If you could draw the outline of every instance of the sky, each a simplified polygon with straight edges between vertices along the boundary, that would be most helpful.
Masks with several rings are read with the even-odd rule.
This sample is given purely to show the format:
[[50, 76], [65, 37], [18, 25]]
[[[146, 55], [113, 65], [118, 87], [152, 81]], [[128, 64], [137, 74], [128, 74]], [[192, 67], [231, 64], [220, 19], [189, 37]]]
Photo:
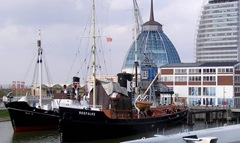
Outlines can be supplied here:
[[[41, 32], [41, 38], [45, 64], [50, 78], [50, 82], [63, 84], [71, 82], [72, 76], [85, 76], [87, 72], [92, 71], [89, 67], [89, 53], [91, 48], [87, 48], [91, 43], [90, 27], [91, 23], [91, 0], [2, 0], [0, 7], [0, 84], [10, 84], [14, 81], [24, 81], [28, 86], [33, 82], [34, 68], [36, 62], [37, 46], [37, 41], [39, 38], [39, 29]], [[95, 0], [96, 12], [96, 29], [97, 43], [101, 43], [98, 49], [99, 55], [95, 58], [103, 63], [101, 66], [99, 62], [98, 72], [110, 75], [115, 75], [121, 71], [122, 64], [127, 52], [133, 41], [134, 34], [133, 30], [134, 26], [133, 5], [131, 0]], [[203, 4], [207, 0], [154, 0], [154, 12], [155, 20], [162, 24], [164, 32], [172, 42], [176, 49], [182, 62], [195, 62], [195, 42], [198, 22]], [[150, 0], [138, 0], [138, 5], [140, 9], [143, 22], [149, 21], [150, 11]], [[106, 37], [111, 37], [113, 42], [106, 42]]]

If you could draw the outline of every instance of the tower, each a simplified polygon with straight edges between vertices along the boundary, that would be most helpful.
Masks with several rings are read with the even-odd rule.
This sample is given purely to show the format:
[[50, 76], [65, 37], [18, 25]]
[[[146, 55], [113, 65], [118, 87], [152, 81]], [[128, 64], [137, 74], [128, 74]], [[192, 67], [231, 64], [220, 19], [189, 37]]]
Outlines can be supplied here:
[[196, 62], [220, 62], [227, 61], [225, 62], [239, 61], [240, 57], [239, 56], [239, 0], [209, 0], [207, 4], [204, 5], [198, 27], [196, 43]]
[[154, 20], [153, 0], [151, 2], [150, 17], [149, 21], [145, 22], [142, 26], [142, 30], [140, 34], [137, 36], [136, 41], [133, 42], [129, 49], [126, 56], [121, 70], [129, 73], [133, 73], [134, 72], [133, 68], [134, 68], [135, 57], [134, 52], [135, 54], [135, 42], [137, 42], [137, 59], [140, 66], [141, 68], [141, 61], [143, 61], [145, 57], [143, 55], [147, 53], [157, 66], [158, 67], [159, 67], [168, 63], [181, 63], [179, 56], [174, 46], [170, 40], [165, 34], [163, 31], [162, 25], [158, 22]]

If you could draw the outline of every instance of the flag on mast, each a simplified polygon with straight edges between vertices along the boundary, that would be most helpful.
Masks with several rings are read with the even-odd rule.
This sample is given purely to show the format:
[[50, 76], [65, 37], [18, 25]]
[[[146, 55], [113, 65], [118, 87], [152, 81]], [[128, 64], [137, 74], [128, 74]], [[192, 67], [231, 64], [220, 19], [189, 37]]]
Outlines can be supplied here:
[[107, 38], [107, 42], [112, 42], [112, 38], [108, 37]]
[[20, 90], [20, 81], [17, 81], [17, 90]]

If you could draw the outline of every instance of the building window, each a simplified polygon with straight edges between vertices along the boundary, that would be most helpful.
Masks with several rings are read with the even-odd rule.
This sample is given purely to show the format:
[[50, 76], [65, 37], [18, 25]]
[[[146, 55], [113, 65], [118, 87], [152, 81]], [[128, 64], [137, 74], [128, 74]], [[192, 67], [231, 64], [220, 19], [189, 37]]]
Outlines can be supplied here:
[[148, 74], [148, 70], [143, 70], [142, 69], [141, 74], [142, 79], [148, 79], [149, 75]]
[[208, 82], [215, 82], [216, 81], [216, 77], [214, 76], [203, 76], [203, 81]]
[[189, 91], [188, 91], [190, 96], [201, 96], [201, 87], [189, 87]]
[[172, 82], [173, 81], [173, 77], [169, 76], [161, 76], [160, 79], [160, 81], [167, 82]]
[[215, 98], [203, 98], [202, 106], [203, 105], [207, 105], [205, 106], [211, 105], [215, 105], [216, 101], [215, 102]]
[[187, 73], [187, 69], [175, 69], [175, 74], [186, 74]]
[[235, 67], [235, 70], [240, 71], [240, 65], [239, 65]]
[[188, 100], [188, 104], [194, 106], [201, 105], [201, 98], [197, 97], [199, 98], [189, 98]]
[[[233, 105], [233, 99], [230, 98], [218, 98], [218, 105], [220, 105], [220, 106], [224, 106], [225, 103], [226, 106], [232, 106]], [[226, 102], [224, 103], [224, 102]]]
[[200, 82], [201, 80], [201, 76], [189, 76], [189, 81], [192, 82]]
[[234, 80], [236, 83], [240, 83], [240, 76], [234, 76]]
[[216, 88], [214, 87], [203, 87], [203, 96], [216, 96]]
[[189, 73], [195, 73], [193, 74], [197, 73], [197, 74], [201, 73], [201, 69], [189, 69]]
[[219, 68], [218, 71], [218, 73], [233, 73], [233, 68]]
[[175, 79], [176, 82], [186, 82], [187, 80], [187, 76], [176, 76]]
[[216, 73], [216, 69], [211, 69], [213, 68], [209, 69], [203, 69], [203, 73]]
[[240, 93], [240, 87], [234, 87], [234, 92], [236, 93]]

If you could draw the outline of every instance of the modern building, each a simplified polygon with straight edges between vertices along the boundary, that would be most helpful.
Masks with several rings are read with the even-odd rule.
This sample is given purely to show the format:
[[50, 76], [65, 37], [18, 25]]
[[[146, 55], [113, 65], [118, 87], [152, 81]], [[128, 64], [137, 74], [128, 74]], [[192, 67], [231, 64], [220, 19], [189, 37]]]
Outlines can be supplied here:
[[[239, 46], [239, 0], [209, 0], [207, 4], [204, 5], [198, 29], [196, 47], [196, 63], [182, 63], [175, 48], [163, 31], [163, 26], [154, 20], [153, 5], [153, 1], [151, 4], [150, 20], [142, 25], [142, 31], [138, 36], [136, 42], [134, 41], [129, 49], [124, 61], [122, 71], [129, 73], [134, 73], [135, 53], [135, 49], [137, 46], [137, 60], [141, 67], [144, 67], [143, 60], [147, 57], [156, 64], [160, 73], [159, 81], [170, 89], [175, 94], [163, 94], [159, 96], [160, 104], [171, 104], [172, 101], [187, 104], [185, 105], [218, 106], [236, 106], [240, 107], [240, 79]], [[142, 71], [141, 77], [145, 74]], [[139, 84], [140, 87], [146, 84]]]
[[219, 62], [223, 61], [230, 62], [239, 61], [240, 57], [239, 36], [240, 35], [239, 30], [240, 23], [239, 22], [239, 0], [209, 0], [203, 7], [203, 11], [202, 11], [197, 32], [196, 43], [196, 62], [214, 62], [218, 61]]
[[[184, 102], [188, 105], [203, 105], [224, 106], [222, 105], [231, 106], [240, 106], [240, 63], [236, 62], [202, 62], [200, 63], [195, 63], [167, 64], [161, 67], [161, 75], [160, 79], [162, 83], [173, 89], [174, 93], [174, 101]], [[168, 95], [167, 99], [170, 100], [170, 98]]]
[[[127, 53], [122, 67], [122, 71], [124, 71], [128, 73], [133, 73], [136, 71], [134, 70], [135, 64], [135, 51], [137, 51], [137, 60], [139, 65], [141, 66], [141, 64], [145, 57], [145, 55], [154, 61], [157, 66], [159, 67], [168, 63], [180, 63], [181, 61], [177, 52], [174, 46], [170, 40], [167, 36], [163, 31], [163, 26], [158, 22], [154, 20], [153, 3], [153, 1], [151, 1], [150, 20], [143, 24], [141, 33], [138, 35], [137, 40], [133, 42], [129, 49]], [[135, 50], [135, 46], [137, 46], [137, 50]]]

